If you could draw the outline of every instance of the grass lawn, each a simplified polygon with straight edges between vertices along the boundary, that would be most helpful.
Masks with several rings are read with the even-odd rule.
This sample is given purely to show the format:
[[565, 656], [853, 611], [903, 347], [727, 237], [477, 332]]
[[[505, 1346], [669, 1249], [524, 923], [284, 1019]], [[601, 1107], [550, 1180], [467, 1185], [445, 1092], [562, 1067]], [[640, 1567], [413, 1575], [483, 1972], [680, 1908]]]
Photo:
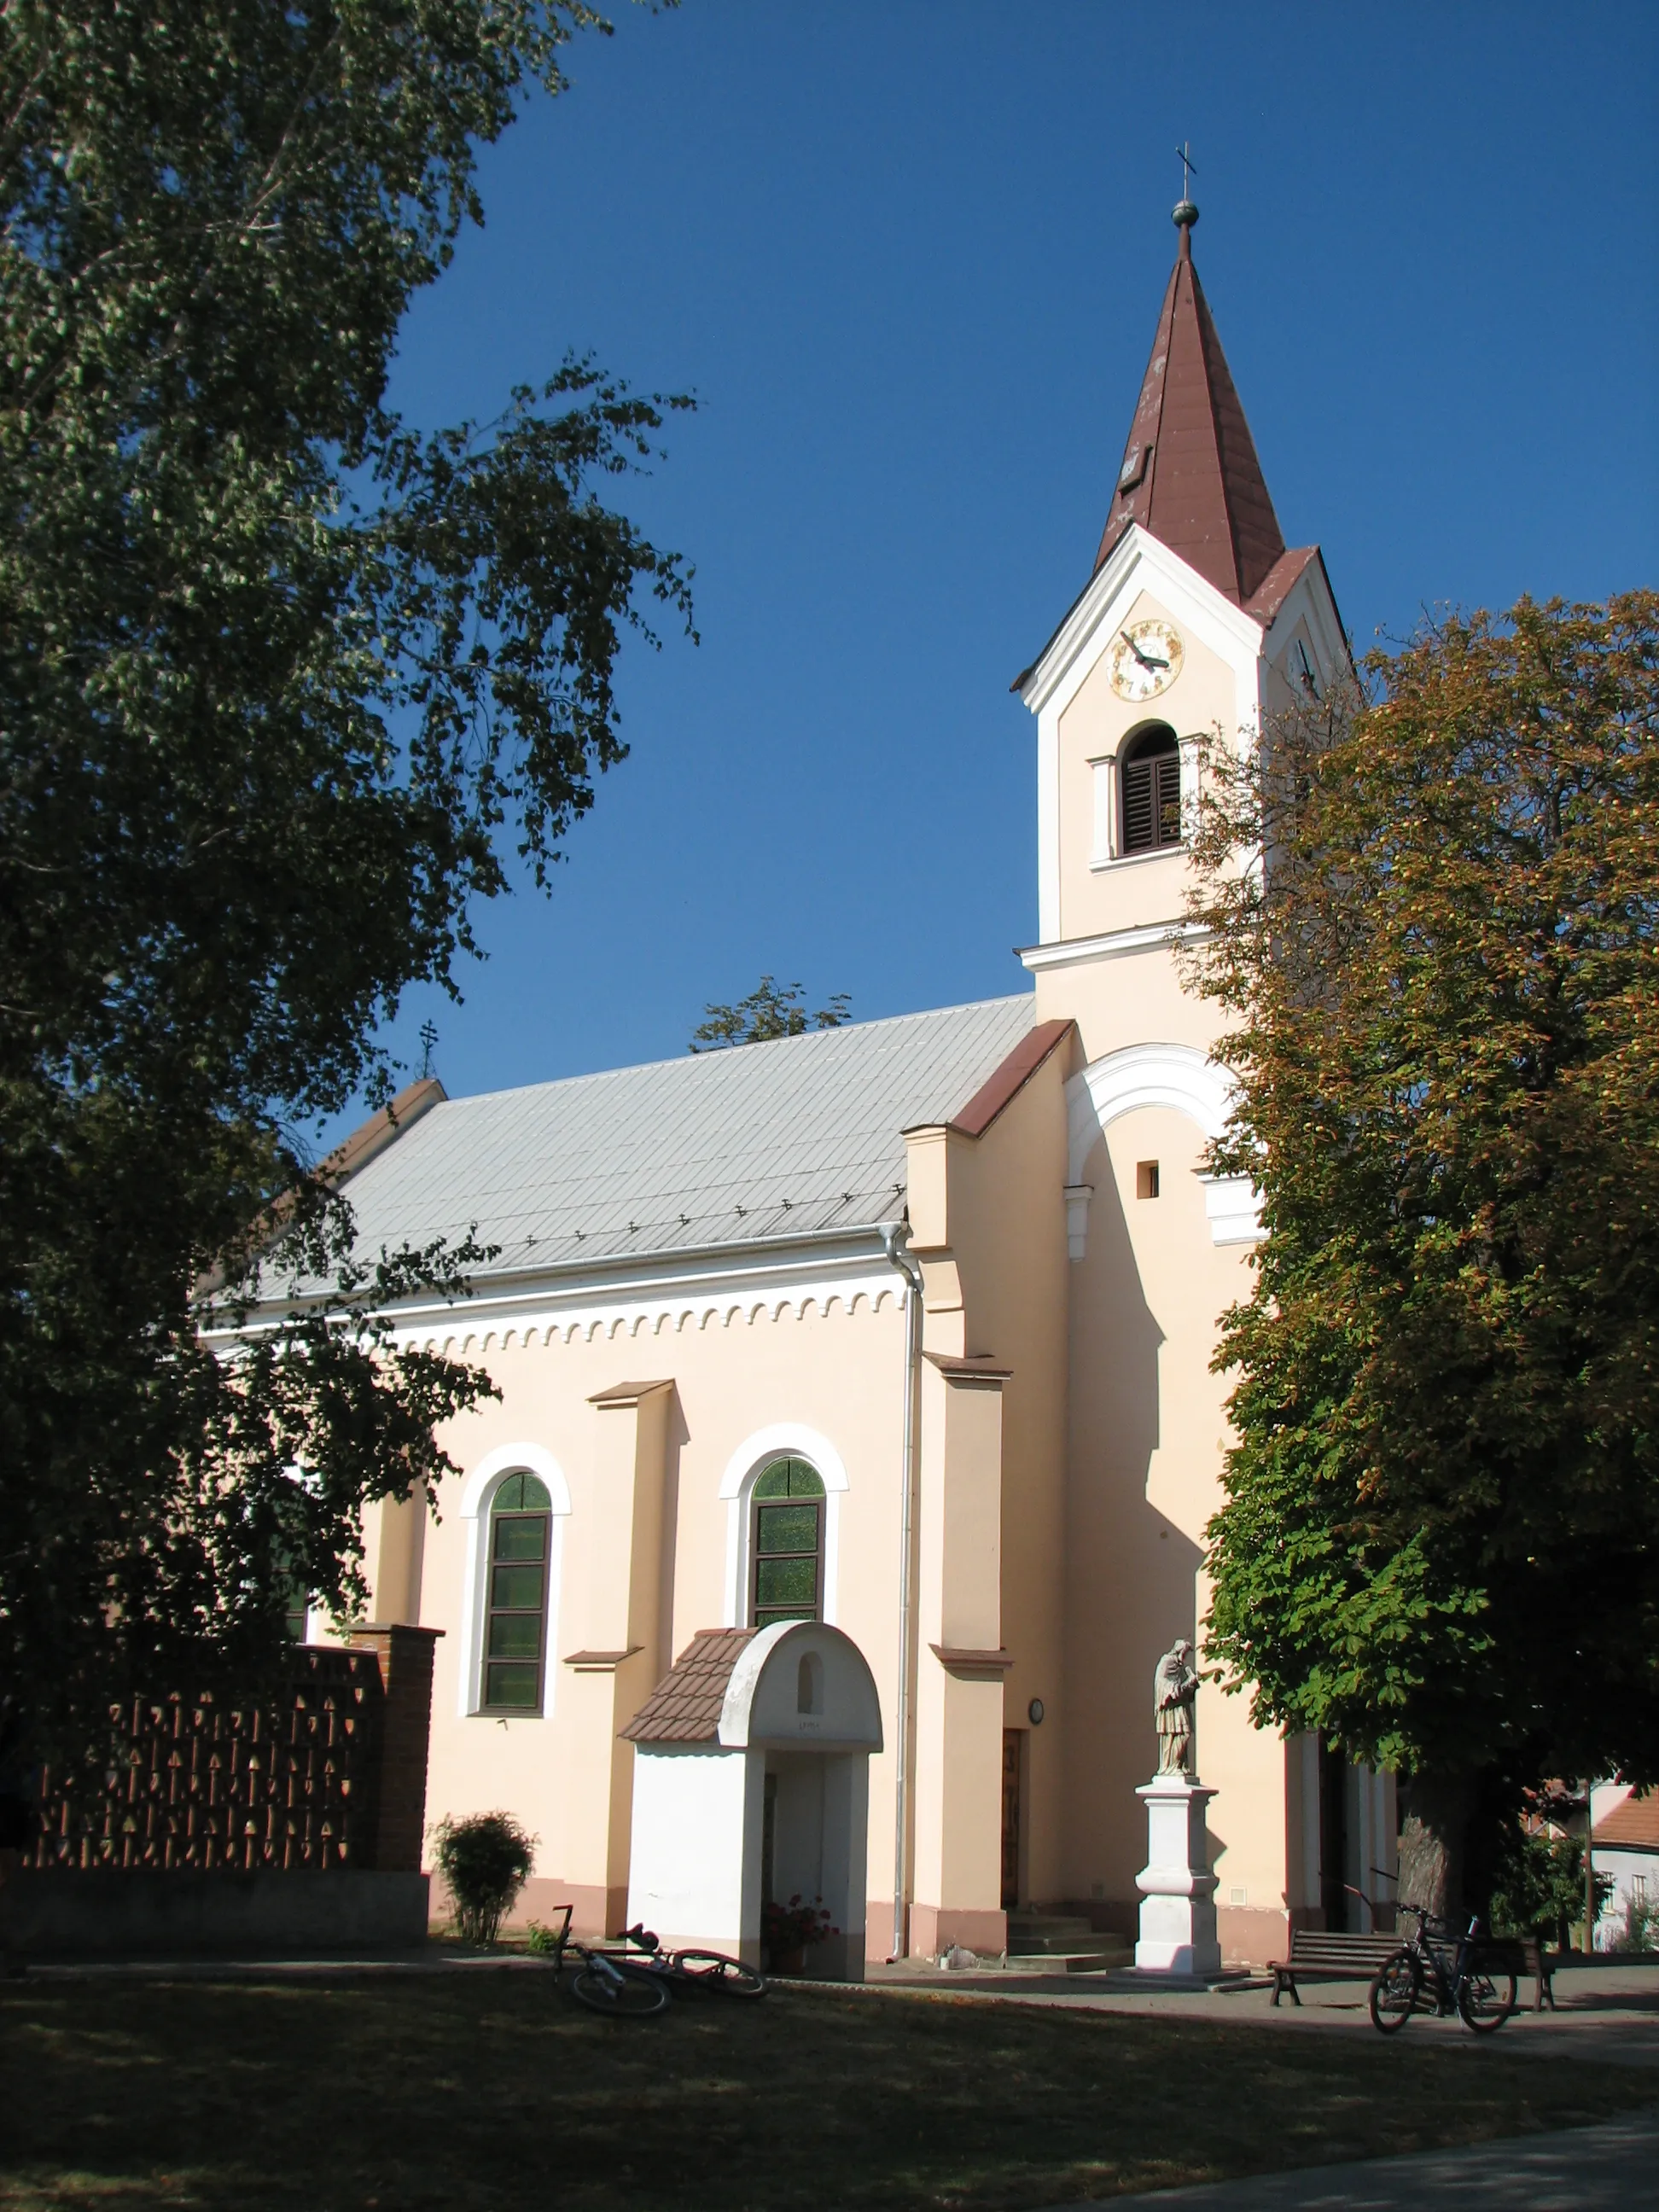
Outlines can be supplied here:
[[297, 2212], [494, 2212], [494, 2208], [661, 2208], [672, 2212], [852, 2212], [860, 2207], [1020, 2207], [1583, 2123], [1655, 2100], [1652, 2071], [1543, 2060], [1459, 2039], [1418, 2042], [1192, 2024], [909, 1995], [781, 1990], [747, 2007], [707, 1997], [645, 2022], [611, 2022], [582, 2012], [545, 1972], [481, 1972], [308, 1980], [36, 1980], [0, 1992], [0, 2206], [292, 2208]]

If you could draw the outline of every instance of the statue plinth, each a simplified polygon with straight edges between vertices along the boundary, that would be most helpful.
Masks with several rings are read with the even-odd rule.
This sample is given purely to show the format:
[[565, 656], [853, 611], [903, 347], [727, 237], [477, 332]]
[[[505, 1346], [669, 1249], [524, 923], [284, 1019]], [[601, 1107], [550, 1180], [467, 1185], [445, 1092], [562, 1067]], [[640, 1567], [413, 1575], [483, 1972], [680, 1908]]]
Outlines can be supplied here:
[[1142, 1897], [1135, 1963], [1138, 1971], [1194, 1978], [1218, 1977], [1222, 1970], [1214, 1900], [1216, 1878], [1207, 1867], [1206, 1808], [1217, 1792], [1182, 1774], [1161, 1774], [1135, 1792], [1146, 1803], [1149, 1838], [1147, 1864], [1135, 1879]]

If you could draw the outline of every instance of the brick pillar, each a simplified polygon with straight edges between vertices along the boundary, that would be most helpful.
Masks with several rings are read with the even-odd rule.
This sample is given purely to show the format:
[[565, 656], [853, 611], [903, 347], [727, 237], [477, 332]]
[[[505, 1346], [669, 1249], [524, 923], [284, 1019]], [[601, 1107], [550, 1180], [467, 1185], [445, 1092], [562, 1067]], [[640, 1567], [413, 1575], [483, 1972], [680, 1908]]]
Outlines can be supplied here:
[[428, 1753], [434, 1648], [441, 1631], [398, 1624], [359, 1626], [349, 1634], [350, 1648], [374, 1652], [383, 1683], [384, 1700], [377, 1817], [371, 1867], [380, 1872], [419, 1872], [422, 1867]]

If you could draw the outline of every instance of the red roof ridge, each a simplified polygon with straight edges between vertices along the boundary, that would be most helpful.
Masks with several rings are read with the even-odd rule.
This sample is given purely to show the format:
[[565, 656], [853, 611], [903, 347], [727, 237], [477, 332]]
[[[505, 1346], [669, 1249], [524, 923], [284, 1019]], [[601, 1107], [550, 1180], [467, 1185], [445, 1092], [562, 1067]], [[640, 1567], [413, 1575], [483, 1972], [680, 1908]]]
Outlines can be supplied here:
[[317, 1170], [319, 1178], [335, 1188], [362, 1170], [434, 1106], [447, 1101], [444, 1086], [437, 1077], [425, 1077], [404, 1087], [386, 1104], [358, 1127], [327, 1155]]
[[974, 1095], [951, 1120], [949, 1127], [975, 1139], [981, 1138], [1030, 1078], [1074, 1027], [1071, 1018], [1038, 1023], [1009, 1053]]
[[1097, 571], [1131, 524], [1139, 523], [1237, 605], [1253, 599], [1285, 551], [1285, 543], [1242, 406], [1190, 254], [1190, 230], [1183, 228], [1180, 252], [1169, 283], [1096, 562]]

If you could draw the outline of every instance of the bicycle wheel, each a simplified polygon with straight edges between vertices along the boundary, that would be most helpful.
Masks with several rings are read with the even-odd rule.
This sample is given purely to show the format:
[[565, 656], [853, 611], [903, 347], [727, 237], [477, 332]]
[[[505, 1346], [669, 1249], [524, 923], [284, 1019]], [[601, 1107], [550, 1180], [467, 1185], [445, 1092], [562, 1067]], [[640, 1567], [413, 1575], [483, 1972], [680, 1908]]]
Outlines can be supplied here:
[[704, 1950], [685, 1949], [672, 1953], [670, 1962], [677, 1973], [698, 1988], [706, 1989], [736, 1997], [757, 1998], [766, 1994], [767, 1982], [758, 1970], [726, 1954]]
[[577, 2001], [592, 2010], [613, 2017], [645, 2018], [665, 2009], [671, 1995], [666, 1983], [660, 1976], [607, 1963], [604, 1968], [592, 1964], [586, 1965], [574, 1978], [571, 1990]]
[[1408, 2022], [1416, 2008], [1421, 1985], [1421, 1967], [1410, 1950], [1403, 1948], [1392, 1954], [1382, 1966], [1370, 1985], [1369, 2002], [1371, 2021], [1379, 2032], [1388, 2035], [1396, 2033]]
[[1473, 1968], [1465, 1976], [1458, 1990], [1457, 2009], [1468, 2027], [1475, 2033], [1492, 2033], [1501, 2027], [1516, 2008], [1517, 1991], [1516, 1975], [1512, 1972], [1492, 1971]]

